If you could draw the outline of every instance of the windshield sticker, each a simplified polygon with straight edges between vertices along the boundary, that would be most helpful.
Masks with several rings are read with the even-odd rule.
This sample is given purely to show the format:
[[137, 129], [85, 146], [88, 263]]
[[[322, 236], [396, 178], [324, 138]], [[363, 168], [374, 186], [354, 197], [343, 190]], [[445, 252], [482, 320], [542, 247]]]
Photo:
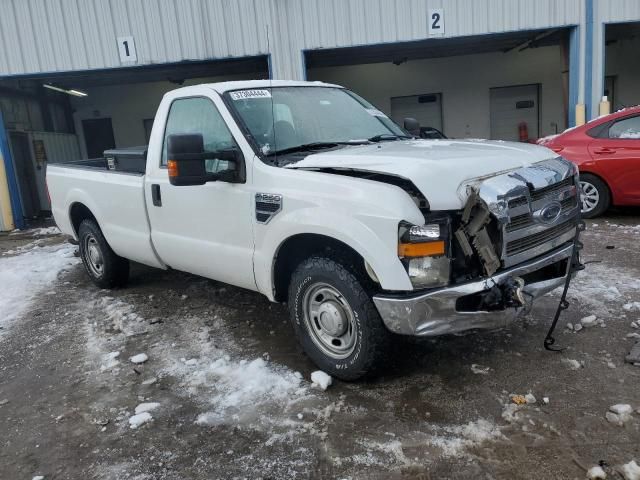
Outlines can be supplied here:
[[234, 100], [238, 100], [258, 98], [271, 98], [271, 93], [267, 90], [261, 89], [259, 90], [244, 90], [234, 91], [230, 92], [230, 97]]
[[386, 114], [379, 110], [374, 108], [370, 108], [372, 109], [367, 109], [367, 111], [370, 115], [378, 117], [388, 118], [386, 115]]

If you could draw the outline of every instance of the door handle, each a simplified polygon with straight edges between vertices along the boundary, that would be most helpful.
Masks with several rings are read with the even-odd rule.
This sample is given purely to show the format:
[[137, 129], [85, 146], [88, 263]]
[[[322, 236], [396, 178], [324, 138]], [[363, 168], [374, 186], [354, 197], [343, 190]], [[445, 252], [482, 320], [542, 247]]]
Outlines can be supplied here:
[[152, 201], [153, 205], [158, 207], [162, 206], [161, 194], [160, 185], [158, 184], [152, 184], [151, 187]]
[[595, 149], [594, 152], [596, 154], [606, 154], [615, 153], [616, 151], [616, 150], [611, 148], [603, 147], [604, 148]]

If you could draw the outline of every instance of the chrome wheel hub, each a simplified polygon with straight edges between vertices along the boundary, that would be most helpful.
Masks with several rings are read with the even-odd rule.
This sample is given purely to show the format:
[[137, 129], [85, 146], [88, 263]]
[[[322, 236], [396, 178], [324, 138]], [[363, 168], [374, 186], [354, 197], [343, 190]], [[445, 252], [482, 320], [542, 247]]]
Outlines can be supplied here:
[[97, 277], [101, 277], [104, 270], [104, 262], [101, 250], [96, 239], [93, 235], [88, 235], [84, 241], [84, 249], [86, 262], [93, 275]]
[[327, 355], [338, 360], [348, 357], [355, 349], [356, 337], [354, 314], [349, 304], [340, 292], [330, 285], [323, 283], [317, 283], [310, 286], [303, 298], [304, 319], [307, 329], [314, 344]]
[[582, 191], [580, 196], [582, 205], [581, 208], [582, 213], [586, 213], [591, 211], [596, 208], [599, 202], [600, 198], [599, 193], [597, 189], [594, 185], [590, 183], [585, 181], [581, 181], [580, 183]]

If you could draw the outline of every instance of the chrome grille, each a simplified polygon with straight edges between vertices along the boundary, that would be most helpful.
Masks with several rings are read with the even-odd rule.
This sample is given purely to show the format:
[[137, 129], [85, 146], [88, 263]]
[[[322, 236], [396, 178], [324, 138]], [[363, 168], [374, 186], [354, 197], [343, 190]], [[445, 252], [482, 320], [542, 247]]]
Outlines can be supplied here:
[[575, 220], [570, 220], [561, 224], [541, 231], [535, 234], [524, 237], [507, 243], [506, 248], [506, 252], [507, 256], [512, 256], [546, 243], [568, 232], [575, 233]]
[[[530, 213], [524, 213], [511, 218], [511, 220], [506, 226], [506, 231], [509, 232], [513, 231], [532, 225], [534, 222], [533, 215]], [[560, 202], [561, 206], [561, 213], [566, 213], [573, 209], [576, 205], [576, 197], [570, 197], [565, 199]], [[524, 197], [526, 202], [526, 197]]]
[[[535, 189], [528, 187], [521, 193], [507, 200], [508, 210], [508, 222], [504, 223], [503, 234], [502, 258], [504, 267], [512, 266], [542, 254], [572, 240], [579, 211], [578, 202], [578, 194], [574, 176], [570, 176], [554, 183]], [[545, 219], [543, 213], [552, 207], [559, 210], [558, 214], [550, 219]]]

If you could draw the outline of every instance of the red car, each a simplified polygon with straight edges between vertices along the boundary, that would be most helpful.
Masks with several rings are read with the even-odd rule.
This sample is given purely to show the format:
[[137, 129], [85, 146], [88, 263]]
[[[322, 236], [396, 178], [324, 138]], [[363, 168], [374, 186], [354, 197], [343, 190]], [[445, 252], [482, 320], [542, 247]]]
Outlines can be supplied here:
[[567, 130], [561, 134], [540, 139], [538, 143], [551, 149], [579, 166], [582, 191], [582, 209], [583, 217], [590, 218], [600, 215], [611, 205], [626, 206], [640, 206], [640, 105], [592, 120], [584, 125]]

